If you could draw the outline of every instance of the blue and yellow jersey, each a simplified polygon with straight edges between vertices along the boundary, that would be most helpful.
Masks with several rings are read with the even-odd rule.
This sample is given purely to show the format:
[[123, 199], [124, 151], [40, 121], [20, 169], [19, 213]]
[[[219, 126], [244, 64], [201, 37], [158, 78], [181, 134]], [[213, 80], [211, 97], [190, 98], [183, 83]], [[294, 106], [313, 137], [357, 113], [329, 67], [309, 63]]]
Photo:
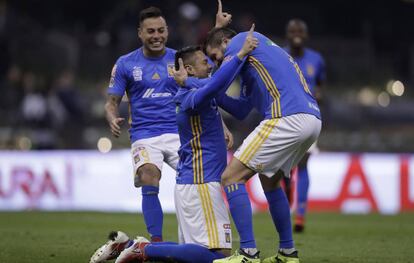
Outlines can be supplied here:
[[179, 89], [174, 99], [177, 106], [177, 112], [176, 117], [181, 145], [179, 152], [180, 159], [177, 168], [177, 184], [199, 184], [211, 182], [220, 182], [222, 174], [227, 164], [227, 153], [222, 121], [215, 98], [218, 92], [227, 88], [231, 81], [240, 69], [243, 62], [236, 57], [217, 70], [213, 77], [196, 82], [187, 81], [186, 86]]
[[[251, 52], [240, 73], [242, 82], [241, 96], [246, 98], [252, 106], [256, 108], [262, 115], [266, 119], [278, 118], [299, 113], [307, 113], [315, 116], [321, 119], [319, 108], [299, 67], [292, 57], [289, 56], [284, 50], [262, 34], [254, 32], [254, 36], [258, 38], [259, 44], [257, 48]], [[225, 51], [225, 60], [235, 56], [242, 46], [246, 38], [247, 32], [243, 32], [232, 38]]]
[[[321, 55], [316, 51], [305, 47], [303, 56], [299, 57], [294, 57], [294, 59], [297, 63], [303, 74], [307, 82], [309, 88], [314, 95], [315, 87], [316, 86], [325, 81], [326, 78], [325, 63]], [[290, 50], [288, 46], [283, 49], [290, 54]]]
[[113, 68], [110, 83], [107, 93], [122, 96], [126, 93], [129, 101], [130, 119], [130, 128], [129, 130], [131, 143], [137, 140], [161, 135], [167, 133], [177, 133], [177, 128], [175, 120], [175, 104], [172, 100], [179, 88], [173, 78], [173, 73], [175, 50], [167, 48], [163, 56], [156, 58], [145, 57], [141, 48], [119, 58]]

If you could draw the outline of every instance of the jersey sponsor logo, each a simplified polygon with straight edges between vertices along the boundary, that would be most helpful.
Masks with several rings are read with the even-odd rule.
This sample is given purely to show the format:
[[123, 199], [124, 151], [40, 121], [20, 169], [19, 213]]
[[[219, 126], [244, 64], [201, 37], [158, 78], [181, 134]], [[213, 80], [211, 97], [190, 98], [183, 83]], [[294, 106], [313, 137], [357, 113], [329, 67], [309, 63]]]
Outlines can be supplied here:
[[173, 95], [169, 92], [154, 93], [155, 88], [150, 88], [148, 89], [147, 89], [142, 97], [143, 98], [154, 98], [165, 97], [169, 97]]
[[111, 76], [109, 84], [109, 88], [112, 88], [113, 87], [115, 82], [115, 78], [117, 67], [117, 65], [115, 64], [112, 69]]
[[136, 65], [133, 69], [132, 73], [133, 75], [134, 81], [141, 81], [142, 79], [143, 72], [142, 71], [142, 67], [138, 67]]
[[174, 69], [175, 66], [174, 63], [168, 63], [167, 66], [168, 77], [173, 77]]
[[160, 76], [157, 72], [153, 74], [152, 79], [153, 80], [159, 80], [160, 78]]

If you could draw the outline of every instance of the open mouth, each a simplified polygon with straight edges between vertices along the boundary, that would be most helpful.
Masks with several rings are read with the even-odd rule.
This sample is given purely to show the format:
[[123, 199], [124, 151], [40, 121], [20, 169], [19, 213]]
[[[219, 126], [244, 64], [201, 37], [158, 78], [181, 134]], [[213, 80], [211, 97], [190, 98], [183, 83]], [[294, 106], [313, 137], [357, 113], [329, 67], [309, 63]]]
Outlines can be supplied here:
[[151, 46], [155, 48], [162, 47], [163, 46], [163, 42], [159, 41], [153, 41], [155, 42], [151, 42]]

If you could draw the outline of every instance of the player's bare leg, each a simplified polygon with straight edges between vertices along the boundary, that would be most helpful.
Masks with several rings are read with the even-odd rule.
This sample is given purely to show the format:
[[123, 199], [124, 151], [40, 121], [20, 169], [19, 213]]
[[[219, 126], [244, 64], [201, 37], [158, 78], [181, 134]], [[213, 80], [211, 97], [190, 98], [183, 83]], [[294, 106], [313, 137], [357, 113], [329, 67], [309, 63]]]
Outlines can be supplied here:
[[161, 178], [161, 173], [159, 169], [153, 164], [147, 163], [138, 168], [138, 170], [135, 176], [134, 181], [135, 186], [137, 187], [140, 185], [145, 185], [159, 187], [159, 183]]
[[163, 214], [162, 208], [158, 196], [159, 188], [159, 184], [161, 177], [161, 173], [159, 169], [153, 164], [147, 163], [138, 168], [137, 172], [134, 179], [134, 183], [136, 187], [142, 186], [142, 209], [145, 222], [147, 227], [147, 231], [150, 233], [152, 242], [157, 242], [162, 241], [162, 236]]
[[228, 186], [232, 184], [239, 183], [246, 183], [256, 172], [247, 167], [241, 162], [236, 158], [233, 158], [229, 165], [228, 165], [223, 173], [221, 181], [223, 187]]
[[274, 224], [279, 235], [279, 249], [277, 255], [266, 259], [262, 262], [270, 263], [277, 262], [299, 262], [296, 249], [294, 247], [291, 223], [290, 210], [288, 201], [285, 193], [281, 187], [280, 182], [284, 176], [284, 174], [281, 170], [271, 177], [261, 174], [259, 176], [267, 201], [268, 201], [270, 213]]

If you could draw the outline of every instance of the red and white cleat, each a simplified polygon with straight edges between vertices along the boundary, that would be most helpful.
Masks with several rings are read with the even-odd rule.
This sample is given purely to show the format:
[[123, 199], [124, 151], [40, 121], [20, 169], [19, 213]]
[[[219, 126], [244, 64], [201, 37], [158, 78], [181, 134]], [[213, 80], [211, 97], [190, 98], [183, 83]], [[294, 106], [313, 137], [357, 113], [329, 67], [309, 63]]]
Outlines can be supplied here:
[[95, 251], [90, 260], [90, 263], [98, 263], [117, 258], [120, 254], [123, 251], [130, 240], [128, 236], [123, 232], [119, 231], [115, 232], [116, 231], [112, 231], [109, 235], [109, 240], [103, 245]]
[[134, 241], [133, 245], [132, 245], [124, 250], [120, 254], [115, 262], [116, 263], [139, 263], [143, 262], [148, 259], [147, 258], [145, 254], [144, 247], [151, 243], [150, 242], [150, 241], [143, 237], [138, 236]]

